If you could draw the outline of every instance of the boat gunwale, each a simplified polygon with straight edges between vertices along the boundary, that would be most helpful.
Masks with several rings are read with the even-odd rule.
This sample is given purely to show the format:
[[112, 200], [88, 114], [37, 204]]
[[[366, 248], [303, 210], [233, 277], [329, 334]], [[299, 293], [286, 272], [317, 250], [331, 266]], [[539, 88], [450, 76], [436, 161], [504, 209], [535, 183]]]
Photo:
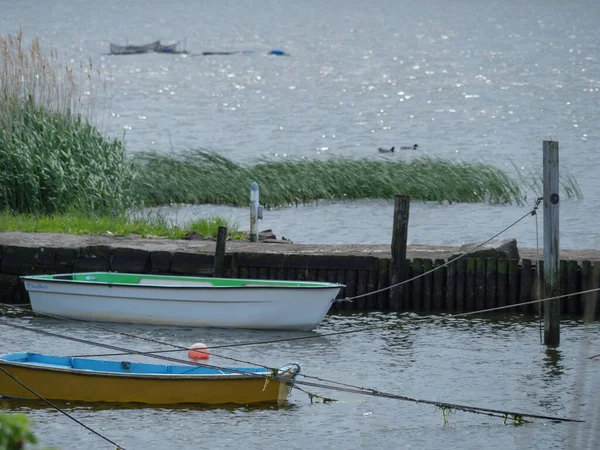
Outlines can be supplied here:
[[[221, 381], [263, 380], [267, 379], [287, 383], [292, 383], [296, 376], [300, 372], [299, 368], [292, 376], [287, 377], [280, 375], [274, 376], [272, 371], [266, 370], [263, 372], [251, 372], [241, 373], [245, 368], [231, 368], [231, 370], [237, 370], [241, 372], [225, 374], [198, 374], [194, 375], [178, 374], [140, 373], [126, 373], [102, 371], [90, 370], [48, 365], [32, 362], [11, 361], [0, 358], [0, 367], [6, 366], [34, 371], [51, 372], [75, 375], [111, 378], [140, 379], [147, 379], [171, 381]], [[289, 365], [289, 364], [278, 368], [278, 371]], [[190, 365], [191, 369], [196, 366]]]
[[[156, 288], [194, 290], [200, 290], [225, 289], [229, 290], [236, 289], [292, 289], [296, 290], [303, 289], [340, 289], [347, 286], [343, 284], [317, 281], [270, 280], [250, 279], [244, 279], [234, 278], [237, 280], [256, 282], [256, 284], [249, 284], [237, 286], [207, 286], [167, 284], [160, 284], [160, 279], [157, 279], [157, 284], [150, 283], [142, 284], [88, 280], [81, 280], [50, 278], [41, 278], [48, 276], [52, 277], [74, 275], [90, 275], [109, 272], [83, 272], [81, 273], [55, 274], [49, 275], [28, 275], [20, 276], [21, 279], [33, 282], [78, 284], [84, 284], [110, 287], [114, 286], [136, 288]], [[114, 272], [120, 274], [145, 277], [151, 279], [155, 279], [154, 277], [163, 275], [150, 274], [124, 273]], [[196, 277], [192, 276], [187, 278], [210, 281], [213, 280], [235, 280], [231, 278]], [[172, 276], [176, 279], [181, 276]], [[164, 277], [171, 277], [169, 274]]]

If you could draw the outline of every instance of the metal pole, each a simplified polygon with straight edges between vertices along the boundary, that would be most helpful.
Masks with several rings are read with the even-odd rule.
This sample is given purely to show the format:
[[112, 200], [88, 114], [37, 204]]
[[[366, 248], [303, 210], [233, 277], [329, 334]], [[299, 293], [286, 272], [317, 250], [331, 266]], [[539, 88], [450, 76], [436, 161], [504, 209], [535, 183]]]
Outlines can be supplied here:
[[259, 187], [257, 183], [253, 182], [251, 186], [250, 197], [250, 242], [258, 242], [258, 234], [257, 230], [258, 228], [257, 222], [258, 218], [259, 196]]
[[[391, 284], [393, 285], [403, 281], [406, 277], [405, 270], [405, 265], [407, 246], [408, 223], [409, 219], [410, 199], [409, 195], [395, 195], [395, 201], [391, 250]], [[390, 295], [390, 301], [393, 310], [400, 310], [400, 306], [403, 302], [403, 296], [406, 291], [402, 285], [391, 290]]]
[[[544, 213], [544, 294], [545, 298], [560, 295], [559, 245], [559, 143], [554, 141], [543, 141], [543, 191]], [[556, 347], [560, 344], [560, 299], [544, 301], [544, 345]]]

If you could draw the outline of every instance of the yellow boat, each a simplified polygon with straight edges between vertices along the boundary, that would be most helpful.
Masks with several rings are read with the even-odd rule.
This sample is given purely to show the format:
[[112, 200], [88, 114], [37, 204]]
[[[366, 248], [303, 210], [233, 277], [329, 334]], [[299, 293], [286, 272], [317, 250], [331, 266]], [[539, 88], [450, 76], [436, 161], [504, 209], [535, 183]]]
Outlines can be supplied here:
[[64, 356], [55, 356], [36, 353], [19, 352], [0, 355], [0, 396], [13, 398], [38, 399], [38, 395], [49, 400], [92, 402], [138, 403], [160, 405], [187, 404], [248, 404], [265, 402], [278, 403], [285, 402], [291, 391], [294, 380], [301, 367], [293, 362], [274, 371], [262, 368], [216, 368], [193, 365], [167, 365], [120, 361], [101, 360]]

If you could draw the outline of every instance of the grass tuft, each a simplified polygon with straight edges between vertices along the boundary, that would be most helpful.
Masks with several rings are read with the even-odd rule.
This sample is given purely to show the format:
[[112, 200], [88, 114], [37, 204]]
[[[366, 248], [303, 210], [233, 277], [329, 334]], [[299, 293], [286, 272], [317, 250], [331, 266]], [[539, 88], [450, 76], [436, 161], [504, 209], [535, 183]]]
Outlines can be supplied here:
[[238, 224], [217, 216], [193, 220], [180, 226], [176, 226], [173, 222], [155, 212], [146, 213], [138, 211], [134, 213], [117, 215], [101, 215], [78, 212], [51, 215], [35, 214], [13, 214], [6, 211], [0, 211], [0, 232], [37, 232], [58, 233], [80, 235], [102, 235], [119, 236], [138, 235], [142, 237], [159, 237], [171, 239], [181, 239], [187, 237], [192, 230], [204, 236], [216, 238], [219, 225], [228, 229], [228, 238], [234, 240], [244, 240], [246, 237], [244, 233], [239, 231]]

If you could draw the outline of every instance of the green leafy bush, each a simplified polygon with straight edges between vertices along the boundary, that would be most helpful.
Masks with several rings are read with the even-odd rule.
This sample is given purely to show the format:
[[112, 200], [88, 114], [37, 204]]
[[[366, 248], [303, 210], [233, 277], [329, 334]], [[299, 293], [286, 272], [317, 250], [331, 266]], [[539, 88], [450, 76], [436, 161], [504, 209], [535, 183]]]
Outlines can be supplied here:
[[22, 449], [26, 443], [36, 443], [38, 438], [30, 431], [28, 418], [21, 414], [0, 414], [0, 450], [15, 450]]

